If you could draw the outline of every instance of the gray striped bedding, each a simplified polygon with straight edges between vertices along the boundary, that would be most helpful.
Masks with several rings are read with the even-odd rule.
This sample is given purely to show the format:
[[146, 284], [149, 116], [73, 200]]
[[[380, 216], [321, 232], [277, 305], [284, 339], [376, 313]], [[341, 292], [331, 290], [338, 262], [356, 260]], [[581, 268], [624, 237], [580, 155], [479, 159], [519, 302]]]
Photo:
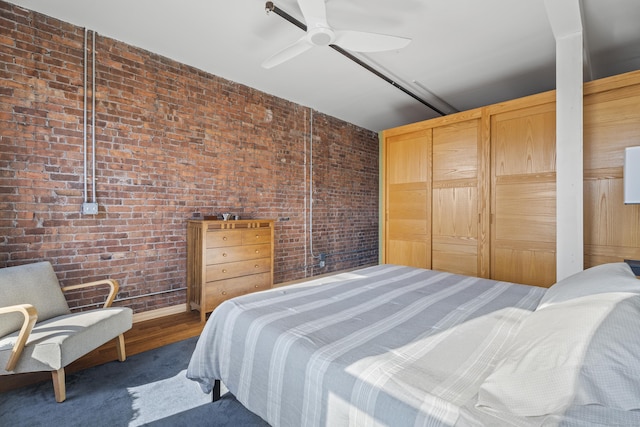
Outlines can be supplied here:
[[[474, 407], [479, 387], [495, 366], [524, 319], [535, 309], [546, 289], [395, 265], [379, 265], [241, 297], [224, 302], [211, 314], [190, 361], [187, 376], [200, 384], [204, 392], [210, 392], [215, 380], [221, 380], [243, 405], [273, 426], [379, 426], [530, 425], [531, 420], [496, 418]], [[545, 420], [535, 420], [535, 424], [545, 424]]]

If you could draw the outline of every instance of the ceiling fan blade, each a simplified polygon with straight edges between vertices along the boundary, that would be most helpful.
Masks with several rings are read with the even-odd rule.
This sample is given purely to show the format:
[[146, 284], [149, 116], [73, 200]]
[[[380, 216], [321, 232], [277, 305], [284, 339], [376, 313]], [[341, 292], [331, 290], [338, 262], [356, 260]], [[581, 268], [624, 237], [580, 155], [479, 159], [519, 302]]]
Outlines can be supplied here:
[[282, 63], [306, 51], [313, 46], [307, 41], [306, 35], [300, 39], [296, 42], [290, 45], [273, 55], [267, 59], [261, 64], [264, 69], [269, 69]]
[[345, 49], [358, 52], [373, 52], [400, 49], [408, 45], [412, 39], [401, 37], [374, 33], [366, 32], [343, 30], [334, 31], [336, 37], [333, 43]]
[[326, 9], [325, 0], [298, 0], [298, 4], [302, 12], [308, 30], [317, 27], [328, 27], [326, 15]]

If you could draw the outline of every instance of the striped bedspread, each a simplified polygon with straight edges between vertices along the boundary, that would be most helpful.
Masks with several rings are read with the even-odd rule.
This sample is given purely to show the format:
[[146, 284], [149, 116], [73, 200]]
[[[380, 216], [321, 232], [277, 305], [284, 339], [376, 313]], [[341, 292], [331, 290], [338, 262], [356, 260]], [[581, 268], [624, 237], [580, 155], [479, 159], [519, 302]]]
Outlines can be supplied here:
[[489, 375], [510, 337], [517, 332], [521, 320], [534, 310], [545, 289], [394, 265], [380, 265], [224, 301], [212, 314], [199, 340], [186, 375], [199, 383], [205, 392], [209, 392], [215, 379], [221, 380], [242, 404], [274, 426], [423, 426], [454, 425], [464, 418], [466, 425], [472, 416], [464, 407], [472, 407], [480, 384]]

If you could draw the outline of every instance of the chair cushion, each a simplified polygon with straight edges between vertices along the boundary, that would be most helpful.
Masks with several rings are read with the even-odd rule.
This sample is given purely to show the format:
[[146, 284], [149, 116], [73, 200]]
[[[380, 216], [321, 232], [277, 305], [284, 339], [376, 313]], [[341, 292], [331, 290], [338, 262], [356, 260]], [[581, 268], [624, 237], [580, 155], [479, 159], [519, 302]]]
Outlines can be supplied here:
[[36, 324], [28, 340], [23, 353], [14, 371], [8, 372], [4, 370], [19, 332], [15, 332], [0, 339], [0, 374], [56, 370], [67, 365], [87, 353], [130, 329], [132, 325], [132, 309], [124, 307], [114, 307], [71, 314], [53, 318]]
[[[70, 310], [62, 292], [56, 275], [50, 263], [46, 262], [41, 262], [4, 268], [0, 269], [0, 307], [4, 307], [19, 304], [32, 304], [38, 312], [38, 322], [62, 315], [69, 314]], [[19, 330], [23, 323], [24, 317], [19, 313], [2, 315], [0, 323], [0, 337]]]

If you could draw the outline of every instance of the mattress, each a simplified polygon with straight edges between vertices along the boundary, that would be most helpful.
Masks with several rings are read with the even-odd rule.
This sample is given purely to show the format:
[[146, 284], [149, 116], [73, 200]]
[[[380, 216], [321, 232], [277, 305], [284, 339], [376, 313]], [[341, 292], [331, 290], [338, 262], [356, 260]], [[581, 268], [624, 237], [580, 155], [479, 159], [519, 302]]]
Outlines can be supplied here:
[[473, 406], [479, 386], [495, 366], [524, 318], [535, 309], [546, 289], [396, 265], [380, 265], [311, 281], [303, 284], [279, 288], [226, 301], [214, 310], [203, 331], [189, 365], [187, 376], [200, 383], [204, 393], [211, 390], [215, 380], [221, 380], [242, 404], [274, 426], [404, 426], [472, 424], [486, 422]]

